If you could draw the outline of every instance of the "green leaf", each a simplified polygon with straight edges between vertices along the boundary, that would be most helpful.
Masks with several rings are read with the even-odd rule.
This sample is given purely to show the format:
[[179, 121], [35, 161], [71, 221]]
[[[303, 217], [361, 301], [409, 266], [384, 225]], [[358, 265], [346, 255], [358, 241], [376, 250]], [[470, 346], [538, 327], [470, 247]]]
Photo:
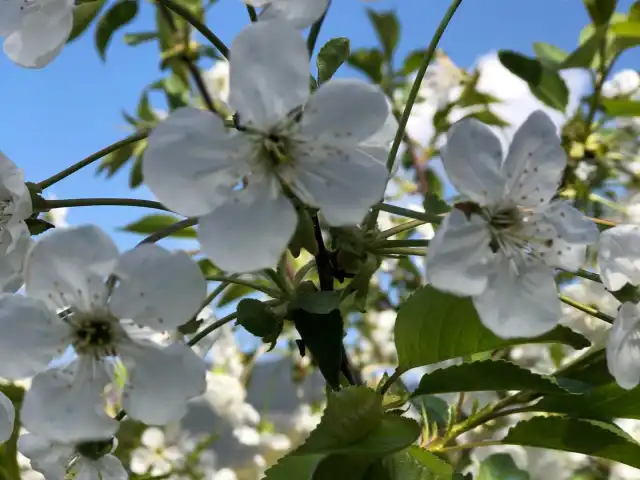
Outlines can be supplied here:
[[425, 171], [425, 175], [428, 187], [428, 192], [429, 192], [441, 198], [443, 196], [444, 190], [443, 184], [438, 174], [434, 169], [428, 167]]
[[616, 117], [635, 117], [640, 116], [640, 101], [621, 99], [609, 99], [605, 98], [600, 101], [603, 107], [608, 115]]
[[283, 328], [283, 322], [281, 318], [278, 318], [270, 308], [262, 302], [255, 299], [244, 299], [237, 305], [237, 318], [238, 324], [242, 325], [247, 331], [253, 335], [261, 338], [266, 343], [271, 343], [273, 348]]
[[640, 446], [621, 430], [610, 424], [595, 421], [565, 417], [555, 416], [553, 417], [537, 417], [530, 420], [521, 422], [509, 430], [507, 436], [503, 439], [503, 443], [581, 453], [587, 455], [617, 461], [640, 469]]
[[510, 455], [505, 453], [501, 453], [492, 455], [486, 458], [480, 465], [479, 471], [476, 480], [530, 480], [530, 475], [525, 471], [519, 469]]
[[342, 360], [343, 321], [339, 310], [334, 310], [326, 314], [314, 314], [301, 309], [290, 309], [289, 316], [293, 322], [302, 340], [312, 355], [327, 383], [334, 389], [338, 389], [340, 385], [340, 372]]
[[210, 259], [202, 259], [198, 261], [198, 265], [204, 277], [209, 277], [214, 276], [222, 272], [212, 263]]
[[114, 33], [119, 29], [131, 22], [136, 16], [138, 12], [138, 4], [136, 0], [120, 0], [111, 7], [101, 18], [98, 23], [95, 36], [96, 47], [101, 58], [105, 61], [106, 49]]
[[628, 15], [628, 19], [635, 22], [640, 21], [640, 0], [636, 0], [632, 5], [629, 10]]
[[423, 376], [417, 389], [413, 392], [412, 396], [453, 392], [465, 392], [499, 390], [518, 390], [566, 394], [566, 390], [560, 387], [552, 377], [546, 377], [535, 374], [513, 363], [502, 360], [487, 360], [460, 364], [436, 370]]
[[142, 94], [139, 101], [137, 109], [137, 114], [140, 119], [149, 122], [155, 123], [158, 119], [150, 104], [148, 92], [145, 90]]
[[584, 42], [563, 61], [560, 68], [564, 69], [573, 68], [590, 68], [595, 57], [598, 52], [600, 45], [603, 40], [604, 32], [599, 29]]
[[596, 387], [580, 396], [568, 395], [552, 395], [544, 397], [541, 401], [536, 404], [536, 409], [549, 412], [564, 413], [571, 416], [598, 419], [623, 418], [640, 419], [640, 388], [635, 388], [631, 390], [625, 390], [614, 382]]
[[481, 111], [471, 113], [462, 118], [474, 118], [488, 125], [503, 127], [510, 124], [489, 110], [486, 109]]
[[313, 314], [327, 314], [339, 308], [340, 305], [341, 293], [332, 291], [318, 291], [314, 292], [298, 292], [294, 299], [290, 304], [290, 309], [300, 309]]
[[541, 42], [535, 42], [533, 45], [533, 49], [536, 56], [543, 64], [553, 68], [558, 68], [560, 64], [562, 64], [569, 55], [569, 53], [562, 49], [549, 43]]
[[94, 1], [80, 4], [75, 6], [73, 10], [73, 26], [69, 37], [67, 43], [71, 42], [77, 38], [88, 28], [91, 23], [97, 16], [106, 1], [107, 0], [96, 0]]
[[[122, 231], [147, 235], [151, 234], [168, 227], [178, 222], [180, 220], [172, 215], [164, 214], [151, 214], [143, 217], [138, 220], [127, 225], [121, 228]], [[188, 227], [173, 233], [169, 236], [176, 238], [196, 238], [197, 234], [193, 227]]]
[[245, 296], [253, 292], [254, 290], [247, 286], [235, 284], [230, 284], [221, 295], [217, 305], [220, 308], [233, 302], [240, 298]]
[[426, 49], [412, 50], [405, 58], [402, 69], [399, 73], [403, 75], [409, 75], [417, 71], [421, 66], [426, 54]]
[[315, 472], [319, 464], [326, 456], [322, 454], [315, 455], [295, 456], [287, 455], [278, 460], [276, 464], [268, 469], [265, 473], [264, 480], [289, 480], [293, 479], [306, 480], [312, 480]]
[[391, 60], [398, 44], [400, 33], [400, 25], [394, 11], [382, 12], [378, 12], [368, 9], [367, 11], [369, 18], [373, 25], [387, 60]]
[[446, 213], [451, 211], [451, 206], [436, 194], [431, 192], [427, 192], [424, 196], [423, 206], [426, 212], [437, 215], [442, 213]]
[[387, 479], [392, 480], [451, 480], [454, 472], [453, 467], [432, 453], [416, 446], [412, 446], [405, 450], [385, 458], [382, 462], [387, 473]]
[[157, 32], [140, 32], [138, 33], [132, 33], [124, 35], [124, 41], [127, 45], [132, 46], [137, 46], [141, 44], [145, 43], [158, 38]]
[[41, 234], [50, 229], [55, 228], [55, 225], [43, 219], [39, 219], [29, 218], [25, 222], [29, 230], [29, 232], [32, 236]]
[[561, 343], [570, 345], [575, 348], [586, 348], [590, 343], [582, 336], [565, 327], [560, 326], [540, 337], [503, 339], [498, 337], [482, 325], [470, 298], [463, 298], [441, 292], [427, 285], [416, 291], [401, 307], [395, 325], [395, 343], [401, 369], [406, 369], [438, 362], [443, 360], [514, 345], [530, 343]]
[[322, 47], [317, 56], [316, 63], [318, 71], [318, 83], [322, 84], [331, 78], [342, 64], [349, 58], [350, 48], [349, 38], [339, 37], [330, 40]]
[[378, 84], [382, 83], [383, 75], [382, 69], [384, 62], [384, 55], [379, 49], [360, 49], [351, 53], [348, 60], [349, 65], [365, 74], [373, 83]]
[[640, 31], [637, 30], [640, 28], [640, 20], [634, 21], [624, 21], [611, 25], [610, 31], [614, 34], [617, 48], [621, 51], [638, 45], [640, 44]]
[[585, 5], [592, 20], [595, 25], [603, 25], [608, 23], [616, 8], [617, 0], [584, 0]]
[[569, 91], [564, 81], [557, 72], [546, 66], [538, 60], [526, 57], [516, 52], [510, 51], [499, 51], [498, 55], [501, 62], [510, 72], [526, 81], [529, 86], [532, 93], [540, 100], [547, 105], [564, 112], [568, 103]]
[[127, 144], [115, 151], [110, 153], [101, 160], [97, 170], [99, 173], [105, 171], [108, 178], [114, 175], [131, 157], [134, 151], [134, 144]]

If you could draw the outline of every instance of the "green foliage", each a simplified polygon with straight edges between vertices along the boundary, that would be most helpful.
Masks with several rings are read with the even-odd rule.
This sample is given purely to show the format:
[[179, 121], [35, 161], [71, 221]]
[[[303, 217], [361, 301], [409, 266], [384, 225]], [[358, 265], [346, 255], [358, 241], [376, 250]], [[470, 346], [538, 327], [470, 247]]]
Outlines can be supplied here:
[[379, 49], [371, 48], [372, 49], [363, 48], [352, 52], [348, 60], [349, 65], [365, 74], [374, 84], [381, 84], [383, 77], [383, 65], [385, 60], [383, 54]]
[[334, 291], [318, 291], [314, 292], [298, 291], [289, 308], [293, 310], [300, 309], [312, 314], [327, 314], [339, 308], [340, 304], [340, 292]]
[[516, 52], [503, 50], [498, 53], [499, 58], [501, 62], [510, 72], [524, 80], [528, 84], [531, 91], [538, 99], [547, 105], [564, 112], [568, 103], [569, 94], [568, 89], [564, 81], [557, 72], [547, 66], [538, 60], [527, 57]]
[[138, 15], [138, 4], [137, 0], [121, 0], [112, 5], [110, 9], [102, 16], [98, 23], [95, 36], [95, 41], [96, 47], [101, 58], [105, 61], [106, 49], [114, 33], [132, 21]]
[[132, 46], [137, 46], [150, 41], [158, 38], [158, 34], [155, 32], [139, 32], [137, 33], [130, 33], [124, 35], [124, 41], [127, 45]]
[[367, 11], [369, 18], [373, 25], [380, 43], [383, 48], [385, 59], [390, 62], [393, 56], [398, 44], [400, 36], [400, 25], [394, 12], [377, 12], [370, 9]]
[[[133, 233], [148, 235], [167, 228], [181, 220], [169, 214], [151, 214], [143, 217], [138, 220], [127, 225], [121, 228], [121, 230]], [[188, 227], [172, 233], [170, 236], [176, 238], [196, 238], [197, 236], [196, 230], [192, 227]]]
[[275, 315], [273, 311], [266, 305], [262, 302], [255, 299], [244, 299], [237, 305], [237, 323], [241, 325], [250, 333], [255, 336], [262, 338], [263, 342], [271, 344], [271, 349], [273, 349], [283, 328], [283, 320]]
[[400, 72], [403, 75], [409, 75], [419, 70], [422, 63], [426, 54], [426, 50], [424, 49], [412, 50], [406, 57], [404, 61], [403, 66]]
[[436, 370], [423, 376], [417, 389], [413, 392], [413, 396], [436, 393], [505, 390], [521, 390], [563, 394], [567, 393], [565, 389], [561, 388], [552, 377], [546, 377], [532, 373], [528, 370], [508, 361], [500, 360], [484, 360], [465, 363]]
[[596, 421], [558, 416], [552, 417], [537, 417], [530, 420], [521, 422], [509, 430], [503, 441], [504, 443], [581, 453], [592, 456], [617, 461], [640, 469], [640, 445], [634, 441], [624, 432], [615, 425]]
[[381, 461], [381, 469], [376, 472], [377, 476], [371, 476], [372, 480], [450, 480], [453, 475], [453, 467], [433, 454], [416, 446], [412, 446], [403, 451], [387, 457]]
[[350, 48], [350, 44], [349, 39], [343, 37], [339, 37], [330, 40], [322, 47], [318, 53], [316, 61], [318, 72], [318, 83], [321, 84], [330, 79], [345, 61], [349, 58]]
[[603, 25], [608, 22], [615, 11], [617, 2], [617, 0], [584, 0], [585, 5], [592, 20], [595, 25]]
[[89, 2], [76, 5], [73, 11], [73, 26], [67, 43], [71, 42], [80, 36], [89, 26], [94, 19], [95, 19], [106, 2], [106, 0], [96, 0]]
[[525, 471], [519, 469], [510, 455], [502, 453], [500, 454], [495, 454], [488, 457], [481, 463], [478, 475], [475, 480], [502, 480], [506, 479], [511, 480], [530, 480], [530, 475]]
[[441, 292], [429, 286], [417, 290], [401, 307], [395, 325], [395, 343], [401, 368], [406, 370], [418, 366], [425, 365], [460, 356], [526, 343], [564, 343], [580, 349], [590, 345], [586, 339], [565, 327], [559, 326], [550, 332], [539, 337], [526, 339], [503, 339], [496, 336], [482, 325], [470, 298], [463, 298]]
[[551, 68], [558, 68], [565, 60], [569, 55], [569, 53], [558, 47], [545, 42], [535, 42], [533, 45], [534, 52], [539, 61]]
[[451, 206], [435, 193], [429, 192], [424, 195], [423, 205], [425, 212], [432, 214], [442, 214], [451, 211]]
[[55, 228], [53, 224], [44, 219], [36, 218], [30, 218], [25, 221], [31, 235], [33, 236], [41, 234], [50, 229]]
[[20, 471], [20, 467], [18, 461], [18, 452], [17, 443], [20, 432], [20, 411], [25, 391], [22, 387], [10, 384], [0, 385], [0, 391], [10, 400], [14, 407], [16, 417], [14, 424], [14, 429], [11, 436], [8, 441], [0, 445], [0, 479], [15, 480], [21, 478]]
[[274, 480], [333, 478], [343, 478], [348, 471], [350, 478], [368, 478], [363, 476], [368, 467], [377, 460], [409, 447], [419, 436], [420, 431], [417, 423], [412, 420], [395, 415], [382, 413], [382, 397], [374, 391], [364, 387], [349, 387], [337, 392], [329, 393], [326, 408], [320, 423], [302, 446], [287, 455], [267, 471], [265, 479]]
[[97, 169], [98, 173], [105, 172], [108, 179], [116, 173], [133, 157], [136, 159], [141, 158], [142, 154], [146, 148], [147, 140], [145, 139], [134, 143], [130, 143], [109, 154], [102, 158]]
[[602, 29], [598, 29], [574, 51], [564, 59], [559, 68], [589, 68], [592, 64], [601, 44], [604, 40], [604, 32]]
[[640, 101], [624, 99], [603, 99], [601, 103], [606, 113], [611, 116], [616, 117], [635, 117], [640, 116]]

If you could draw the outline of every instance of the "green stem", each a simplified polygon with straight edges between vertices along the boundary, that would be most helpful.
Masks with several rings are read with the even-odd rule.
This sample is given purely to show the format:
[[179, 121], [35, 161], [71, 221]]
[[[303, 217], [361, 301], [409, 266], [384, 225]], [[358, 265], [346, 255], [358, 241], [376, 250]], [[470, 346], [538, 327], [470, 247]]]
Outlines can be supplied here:
[[277, 272], [272, 269], [265, 269], [264, 272], [265, 276], [269, 279], [278, 287], [279, 291], [276, 296], [270, 295], [275, 298], [286, 298], [292, 296], [292, 290], [286, 278]]
[[598, 69], [594, 84], [594, 90], [585, 122], [586, 129], [585, 130], [584, 141], [588, 138], [592, 130], [592, 125], [596, 115], [600, 101], [602, 89], [610, 70], [613, 66], [617, 57], [614, 58], [609, 66], [607, 66], [605, 58], [607, 42], [607, 35], [609, 27], [608, 23], [603, 27], [604, 30], [599, 47], [599, 62]]
[[257, 22], [258, 20], [258, 16], [256, 10], [253, 6], [246, 4], [246, 8], [251, 22]]
[[238, 313], [234, 312], [214, 322], [202, 330], [189, 340], [187, 344], [189, 346], [193, 346], [208, 335], [217, 329], [236, 319]]
[[328, 1], [327, 7], [325, 11], [321, 17], [312, 25], [307, 39], [307, 47], [310, 57], [312, 56], [314, 51], [319, 34], [331, 4], [331, 0]]
[[[198, 312], [195, 316], [199, 314], [217, 298], [231, 283], [229, 282], [222, 282], [208, 294], [206, 298], [203, 302]], [[232, 275], [231, 278], [235, 278], [235, 275]]]
[[597, 283], [602, 283], [602, 281], [599, 275], [595, 273], [586, 270], [580, 269], [576, 271], [562, 270], [569, 274], [583, 278]]
[[429, 240], [419, 239], [407, 239], [405, 240], [385, 240], [377, 241], [371, 244], [368, 248], [370, 250], [385, 249], [389, 248], [402, 247], [427, 247], [429, 244]]
[[439, 215], [434, 215], [427, 212], [421, 212], [397, 206], [384, 203], [380, 203], [373, 207], [374, 210], [383, 211], [393, 214], [403, 216], [405, 217], [423, 221], [426, 223], [433, 223], [437, 224], [441, 223], [442, 219]]
[[136, 142], [146, 138], [150, 132], [147, 131], [142, 131], [125, 138], [97, 152], [56, 174], [38, 183], [37, 186], [40, 190], [44, 190], [74, 173], [113, 152], [125, 146]]
[[168, 226], [165, 228], [153, 233], [138, 243], [138, 247], [140, 245], [154, 243], [175, 233], [183, 229], [193, 226], [197, 224], [198, 220], [197, 218], [188, 218]]
[[604, 321], [608, 323], [613, 324], [615, 320], [614, 318], [592, 307], [578, 302], [570, 298], [560, 294], [558, 297], [562, 302], [575, 308], [594, 317]]
[[410, 230], [425, 224], [429, 222], [423, 220], [411, 220], [413, 221], [406, 222], [400, 225], [391, 228], [380, 233], [377, 238], [382, 239], [386, 239], [392, 236], [405, 231]]
[[312, 259], [300, 268], [295, 274], [293, 281], [294, 285], [298, 285], [302, 282], [305, 277], [315, 266], [315, 259]]
[[376, 253], [382, 255], [391, 255], [414, 256], [426, 256], [427, 252], [425, 248], [396, 247], [392, 248], [388, 248], [380, 249], [376, 250]]
[[166, 211], [170, 211], [166, 207], [159, 202], [140, 199], [116, 198], [76, 198], [78, 199], [45, 200], [43, 205], [38, 208], [39, 211], [48, 211], [55, 208], [76, 207], [105, 206], [128, 206], [148, 208]]
[[165, 6], [184, 19], [203, 35], [219, 52], [224, 58], [229, 58], [229, 50], [222, 40], [218, 37], [205, 25], [199, 20], [186, 8], [177, 3], [172, 0], [156, 0], [161, 4]]
[[402, 374], [403, 374], [407, 371], [399, 367], [397, 367], [391, 376], [387, 380], [380, 388], [379, 392], [382, 396], [388, 391], [392, 384], [399, 380]]
[[270, 288], [256, 283], [248, 280], [246, 280], [232, 276], [227, 276], [215, 275], [206, 277], [207, 281], [215, 281], [228, 283], [240, 285], [245, 286], [264, 293], [268, 295], [273, 298], [283, 299], [284, 298], [281, 292], [275, 289]]

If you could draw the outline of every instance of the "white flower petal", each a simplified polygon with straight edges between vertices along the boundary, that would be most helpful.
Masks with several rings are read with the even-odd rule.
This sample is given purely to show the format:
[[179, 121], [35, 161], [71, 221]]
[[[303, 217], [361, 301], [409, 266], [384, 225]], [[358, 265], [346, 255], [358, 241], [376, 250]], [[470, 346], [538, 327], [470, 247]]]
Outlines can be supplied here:
[[599, 231], [595, 223], [585, 216], [583, 212], [573, 207], [568, 201], [562, 200], [554, 200], [542, 214], [546, 222], [550, 223], [561, 238], [567, 242], [585, 245], [589, 245], [597, 243], [599, 236]]
[[289, 199], [284, 196], [276, 182], [269, 179], [252, 177], [245, 189], [228, 198], [227, 202], [209, 214], [201, 218], [198, 227], [198, 234], [202, 251], [222, 270], [234, 273], [241, 273], [276, 267], [296, 228], [297, 216], [294, 208]]
[[430, 242], [426, 262], [426, 277], [428, 282], [438, 289], [459, 295], [468, 296], [477, 295], [486, 289], [488, 278], [487, 262], [493, 256], [489, 246], [491, 238], [489, 230], [485, 221], [479, 215], [471, 215], [468, 219], [466, 214], [455, 208], [445, 219]]
[[451, 127], [447, 136], [447, 142], [442, 151], [442, 162], [449, 179], [458, 192], [481, 205], [491, 204], [502, 198], [504, 190], [504, 183], [500, 170], [503, 155], [500, 140], [487, 126], [475, 119], [465, 119]]
[[[297, 28], [304, 28], [309, 26], [321, 17], [327, 8], [329, 0], [270, 0], [266, 5], [259, 17], [261, 21], [277, 19], [281, 19], [291, 23]], [[263, 4], [266, 2], [257, 2]]]
[[371, 145], [390, 146], [394, 140], [399, 127], [398, 122], [390, 108], [389, 109], [387, 118], [381, 128], [360, 144]]
[[295, 171], [290, 182], [292, 188], [298, 197], [307, 204], [321, 209], [321, 213], [331, 226], [344, 226], [355, 225], [361, 222], [371, 206], [382, 199], [389, 174], [385, 165], [358, 149], [349, 146], [308, 144], [309, 151], [308, 155], [297, 159]]
[[166, 119], [153, 129], [148, 140], [148, 146], [144, 154], [142, 168], [145, 183], [157, 198], [168, 207], [181, 214], [191, 216], [199, 216], [208, 213], [217, 207], [225, 196], [218, 191], [234, 187], [242, 177], [249, 172], [249, 166], [244, 159], [249, 157], [250, 146], [244, 135], [230, 133], [225, 127], [223, 122], [217, 115], [191, 107], [185, 107], [176, 110]]
[[515, 134], [502, 169], [504, 177], [507, 181], [508, 196], [519, 205], [532, 208], [539, 208], [547, 205], [555, 194], [561, 179], [562, 173], [566, 165], [566, 154], [560, 144], [556, 126], [545, 112], [538, 110], [531, 114], [520, 127]]
[[36, 9], [25, 13], [20, 24], [15, 26], [15, 30], [6, 36], [4, 44], [4, 51], [11, 60], [20, 65], [29, 68], [42, 68], [52, 61], [59, 53], [64, 46], [71, 32], [73, 23], [73, 2], [66, 0], [43, 1]]
[[11, 436], [13, 432], [15, 416], [15, 409], [10, 399], [0, 391], [0, 444], [6, 442]]
[[622, 288], [627, 283], [634, 285], [640, 285], [640, 226], [634, 225], [620, 225], [604, 231], [601, 235], [598, 250], [598, 263], [602, 280], [605, 286], [611, 291], [616, 291]]
[[571, 271], [575, 271], [579, 269], [585, 264], [587, 249], [586, 245], [575, 244], [564, 241], [562, 238], [555, 238], [550, 246], [542, 245], [539, 246], [535, 249], [547, 265], [560, 268]]
[[72, 446], [53, 442], [52, 441], [33, 434], [24, 434], [19, 436], [18, 441], [18, 448], [19, 452], [29, 459], [33, 469], [43, 474], [45, 478], [57, 480], [65, 477], [66, 466], [74, 454], [74, 449]]
[[56, 229], [48, 233], [35, 244], [27, 260], [25, 277], [27, 294], [44, 301], [54, 308], [72, 305], [88, 310], [92, 310], [91, 306], [104, 301], [105, 288], [104, 281], [112, 271], [118, 257], [118, 250], [114, 242], [98, 227], [88, 225], [66, 229]]
[[496, 269], [483, 293], [473, 298], [474, 303], [483, 324], [500, 338], [531, 337], [539, 336], [553, 329], [558, 323], [561, 316], [561, 307], [552, 270], [543, 264], [521, 265], [518, 274], [515, 273], [510, 260], [504, 256], [496, 265]]
[[608, 370], [622, 388], [629, 390], [637, 386], [640, 382], [640, 313], [637, 305], [626, 302], [620, 307], [615, 321], [611, 329], [608, 343], [606, 349]]
[[101, 475], [101, 480], [127, 480], [129, 477], [127, 472], [118, 458], [113, 455], [105, 455], [96, 461], [96, 463]]
[[230, 53], [230, 84], [229, 105], [238, 112], [240, 124], [266, 130], [285, 118], [289, 112], [305, 103], [309, 95], [309, 58], [305, 42], [299, 32], [289, 23], [277, 21], [253, 23], [240, 32], [233, 41]]
[[20, 225], [11, 232], [6, 229], [0, 231], [0, 292], [9, 293], [13, 293], [19, 290], [24, 284], [24, 272], [27, 255], [34, 244], [27, 227], [24, 222], [20, 222]]
[[73, 468], [74, 476], [74, 480], [102, 480], [101, 478], [100, 471], [96, 462], [86, 458], [80, 457], [76, 463]]
[[24, 427], [33, 433], [61, 443], [74, 443], [91, 440], [98, 440], [112, 437], [118, 429], [119, 422], [105, 414], [103, 396], [105, 387], [110, 380], [104, 366], [95, 363], [92, 358], [80, 357], [65, 369], [52, 369], [34, 376], [30, 389], [26, 392], [21, 412], [21, 419]]
[[206, 386], [206, 363], [184, 344], [173, 344], [163, 348], [149, 344], [134, 343], [120, 352], [128, 367], [129, 378], [123, 394], [123, 407], [131, 417], [150, 425], [164, 425], [180, 419], [186, 412], [186, 405], [188, 400], [204, 393]]
[[199, 267], [185, 251], [171, 252], [157, 245], [145, 244], [124, 253], [120, 258], [114, 272], [119, 281], [111, 296], [109, 306], [115, 317], [133, 319], [137, 324], [147, 326], [157, 331], [172, 330], [185, 323], [198, 311], [206, 295], [206, 282]]
[[70, 329], [60, 318], [41, 301], [20, 295], [6, 295], [0, 295], [0, 363], [0, 376], [15, 380], [30, 377], [46, 369], [50, 362], [67, 348]]
[[32, 207], [31, 196], [24, 180], [24, 173], [10, 159], [0, 152], [0, 194], [5, 200], [10, 202], [7, 208], [6, 212], [11, 214], [12, 218], [7, 223], [6, 228], [11, 229], [15, 224], [20, 223], [32, 215]]
[[344, 142], [348, 144], [355, 144], [367, 140], [382, 130], [389, 116], [390, 108], [384, 93], [377, 87], [355, 79], [335, 79], [324, 84], [312, 94], [304, 109], [300, 129], [302, 136], [315, 136], [319, 143], [327, 143]]

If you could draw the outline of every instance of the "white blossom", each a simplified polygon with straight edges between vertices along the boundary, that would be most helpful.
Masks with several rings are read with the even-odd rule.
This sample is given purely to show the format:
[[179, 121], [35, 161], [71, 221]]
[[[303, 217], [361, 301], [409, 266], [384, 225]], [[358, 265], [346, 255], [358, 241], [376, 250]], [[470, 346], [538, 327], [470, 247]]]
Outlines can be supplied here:
[[0, 4], [0, 36], [4, 38], [4, 51], [9, 58], [18, 65], [29, 68], [42, 68], [52, 61], [60, 52], [64, 46], [72, 30], [74, 1], [70, 0], [3, 0]]
[[422, 98], [437, 110], [443, 108], [451, 102], [455, 101], [460, 94], [461, 90], [461, 83], [463, 79], [463, 73], [451, 60], [447, 55], [440, 51], [436, 55], [433, 62], [428, 67], [421, 85], [420, 93]]
[[620, 308], [610, 332], [609, 340], [606, 347], [607, 363], [609, 371], [619, 385], [625, 389], [632, 389], [640, 383], [640, 311], [639, 306], [625, 301]]
[[[173, 329], [186, 322], [197, 312], [205, 295], [205, 282], [197, 265], [183, 252], [170, 252], [156, 245], [142, 245], [119, 256], [116, 244], [97, 227], [85, 226], [68, 229], [57, 229], [45, 235], [32, 249], [26, 268], [26, 291], [29, 296], [5, 295], [0, 297], [0, 374], [12, 379], [36, 375], [24, 399], [22, 410], [22, 423], [31, 432], [55, 441], [68, 443], [112, 436], [119, 423], [104, 413], [104, 389], [113, 380], [113, 359], [118, 357], [127, 369], [127, 382], [124, 388], [122, 404], [130, 417], [152, 425], [165, 424], [185, 414], [187, 400], [202, 393], [205, 387], [205, 363], [184, 344], [161, 345], [149, 340], [154, 332]], [[52, 359], [62, 354], [71, 345], [76, 356], [70, 364], [47, 369]], [[111, 275], [117, 280], [114, 287], [104, 281]]]
[[243, 0], [247, 5], [251, 5], [255, 7], [264, 7], [259, 16], [260, 20], [267, 20], [278, 19], [285, 20], [293, 24], [297, 28], [304, 28], [310, 25], [320, 18], [328, 7], [329, 0]]
[[211, 95], [218, 100], [226, 103], [228, 100], [230, 88], [229, 87], [229, 63], [225, 60], [218, 60], [211, 69], [204, 73], [203, 76], [208, 90]]
[[327, 223], [333, 226], [355, 225], [362, 220], [371, 206], [382, 198], [388, 175], [385, 165], [388, 151], [390, 129], [384, 127], [390, 114], [386, 97], [378, 88], [357, 80], [330, 80], [309, 96], [308, 54], [303, 38], [290, 24], [276, 21], [254, 23], [240, 32], [231, 46], [229, 103], [238, 115], [239, 130], [227, 129], [216, 114], [192, 108], [179, 108], [152, 131], [143, 163], [144, 178], [151, 191], [168, 207], [184, 215], [200, 217], [198, 231], [202, 251], [221, 269], [233, 272], [248, 272], [276, 266], [296, 228], [297, 216], [295, 210], [282, 185], [308, 205], [319, 208]]
[[[616, 315], [620, 302], [606, 290], [604, 286], [598, 283], [590, 281], [580, 281], [569, 284], [562, 288], [563, 294], [583, 304], [596, 306], [597, 309], [604, 313], [612, 316]], [[560, 323], [581, 334], [590, 340], [592, 344], [600, 346], [607, 339], [610, 326], [609, 324], [601, 320], [583, 312], [571, 306], [563, 304], [562, 308], [563, 312], [563, 318]]]
[[619, 290], [627, 283], [634, 285], [640, 285], [640, 225], [618, 225], [601, 233], [598, 248], [598, 263], [602, 280], [607, 289], [613, 291]]
[[443, 157], [444, 167], [451, 182], [470, 202], [455, 208], [447, 217], [430, 243], [427, 260], [427, 279], [436, 288], [459, 295], [471, 296], [483, 324], [501, 337], [529, 337], [539, 335], [553, 328], [562, 314], [553, 274], [553, 266], [575, 271], [584, 261], [586, 245], [597, 241], [598, 229], [566, 201], [553, 200], [567, 161], [553, 123], [545, 113], [539, 111], [532, 114], [517, 131], [505, 160], [500, 141], [486, 126], [474, 119], [463, 120], [451, 129]]
[[46, 480], [66, 480], [68, 474], [73, 475], [74, 480], [125, 480], [129, 478], [125, 469], [118, 458], [110, 454], [115, 448], [115, 443], [111, 440], [76, 445], [54, 442], [30, 433], [19, 436], [18, 447], [23, 455], [30, 459], [31, 467], [45, 476]]
[[13, 431], [15, 418], [15, 412], [14, 407], [11, 401], [7, 396], [0, 392], [0, 444], [6, 442], [11, 436]]
[[207, 389], [204, 397], [211, 406], [215, 413], [226, 420], [234, 427], [239, 427], [247, 425], [257, 425], [260, 420], [260, 415], [251, 404], [246, 402], [246, 390], [240, 381], [236, 378], [225, 373], [217, 372], [207, 373]]
[[629, 69], [623, 69], [615, 74], [611, 79], [604, 82], [602, 89], [602, 94], [607, 97], [612, 97], [630, 95], [634, 93], [637, 93], [640, 88], [640, 76], [637, 71]]

